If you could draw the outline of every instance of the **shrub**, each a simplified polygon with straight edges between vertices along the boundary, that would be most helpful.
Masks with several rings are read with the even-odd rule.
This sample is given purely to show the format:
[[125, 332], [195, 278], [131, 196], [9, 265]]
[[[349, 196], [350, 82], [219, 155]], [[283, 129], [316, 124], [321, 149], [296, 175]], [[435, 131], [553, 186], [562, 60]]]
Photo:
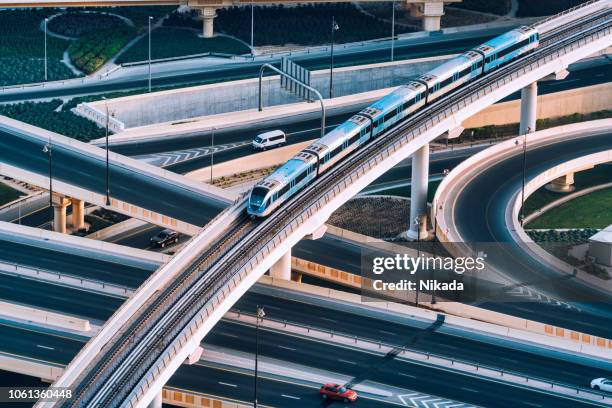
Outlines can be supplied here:
[[77, 38], [89, 33], [125, 27], [127, 23], [117, 16], [107, 14], [90, 12], [88, 13], [83, 13], [82, 10], [68, 9], [67, 13], [58, 16], [49, 21], [48, 28], [51, 31], [61, 35]]
[[520, 17], [542, 16], [555, 14], [585, 2], [589, 0], [537, 0], [539, 1], [531, 0], [519, 0], [519, 8], [516, 15]]
[[135, 34], [135, 28], [127, 27], [106, 31], [98, 31], [85, 35], [78, 40], [72, 43], [68, 50], [71, 59], [75, 66], [88, 74], [95, 72], [109, 60], [131, 40]]

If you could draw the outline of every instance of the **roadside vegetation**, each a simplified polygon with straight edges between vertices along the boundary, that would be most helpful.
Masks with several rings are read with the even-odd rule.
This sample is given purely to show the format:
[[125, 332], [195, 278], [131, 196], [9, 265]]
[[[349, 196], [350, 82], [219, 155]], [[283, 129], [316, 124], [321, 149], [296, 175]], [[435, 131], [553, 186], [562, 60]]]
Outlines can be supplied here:
[[63, 102], [58, 99], [47, 102], [25, 102], [16, 104], [0, 105], [0, 114], [36, 126], [85, 142], [104, 136], [105, 131], [94, 123], [82, 117], [75, 115], [69, 110], [62, 106]]
[[460, 8], [470, 10], [492, 14], [503, 15], [507, 14], [511, 8], [511, 0], [464, 0], [460, 3], [452, 3], [452, 7]]
[[134, 36], [136, 32], [134, 28], [130, 27], [122, 27], [106, 31], [97, 31], [83, 36], [73, 43], [68, 50], [71, 59], [74, 65], [79, 69], [88, 74], [95, 72], [116, 55]]
[[20, 192], [10, 187], [3, 183], [0, 183], [0, 206], [15, 200], [21, 196]]
[[127, 25], [125, 21], [117, 16], [112, 14], [108, 14], [97, 12], [85, 12], [81, 10], [69, 8], [65, 14], [61, 14], [49, 21], [48, 28], [51, 32], [64, 36], [73, 38], [77, 38], [90, 33], [109, 30], [117, 28], [121, 28]]
[[[250, 54], [250, 48], [242, 42], [230, 37], [220, 36], [212, 38], [203, 38], [199, 36], [201, 30], [185, 28], [165, 27], [153, 30], [151, 37], [151, 55], [152, 59], [160, 59], [207, 53], [207, 52], [237, 55], [244, 54]], [[117, 59], [117, 63], [144, 61], [148, 60], [148, 36], [144, 36]]]
[[556, 14], [577, 5], [584, 3], [589, 0], [519, 0], [519, 7], [517, 13], [517, 17], [543, 16]]
[[[47, 17], [55, 13], [53, 9], [39, 10], [0, 10], [0, 86], [37, 82], [42, 82], [44, 78], [44, 33], [40, 29], [40, 24]], [[72, 71], [61, 62], [64, 51], [69, 46], [69, 41], [49, 36], [47, 40], [48, 70], [48, 80], [60, 80], [74, 77]]]

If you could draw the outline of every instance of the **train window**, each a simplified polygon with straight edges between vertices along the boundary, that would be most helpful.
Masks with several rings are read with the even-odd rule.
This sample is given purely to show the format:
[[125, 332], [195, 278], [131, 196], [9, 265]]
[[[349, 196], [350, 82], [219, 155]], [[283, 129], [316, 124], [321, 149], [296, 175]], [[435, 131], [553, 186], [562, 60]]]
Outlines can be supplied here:
[[396, 117], [396, 112], [392, 111], [391, 111], [384, 115], [383, 121], [386, 122], [393, 118], [395, 115]]
[[360, 137], [360, 134], [356, 134], [352, 136], [349, 140], [349, 144], [351, 144], [351, 145], [357, 141]]

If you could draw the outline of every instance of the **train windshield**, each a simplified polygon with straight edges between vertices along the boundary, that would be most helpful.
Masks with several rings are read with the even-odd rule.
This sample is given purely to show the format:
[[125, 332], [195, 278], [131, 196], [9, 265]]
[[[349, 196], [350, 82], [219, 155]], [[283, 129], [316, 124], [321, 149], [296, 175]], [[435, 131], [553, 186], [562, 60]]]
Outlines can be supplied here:
[[261, 187], [255, 187], [252, 191], [250, 197], [250, 203], [251, 207], [257, 208], [261, 206], [264, 201], [267, 194], [269, 190], [265, 188]]

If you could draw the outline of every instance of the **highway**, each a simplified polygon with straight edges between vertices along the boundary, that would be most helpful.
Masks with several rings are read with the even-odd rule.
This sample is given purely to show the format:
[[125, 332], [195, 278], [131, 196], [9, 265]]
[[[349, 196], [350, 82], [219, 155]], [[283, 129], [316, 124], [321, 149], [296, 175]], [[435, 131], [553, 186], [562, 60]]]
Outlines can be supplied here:
[[159, 265], [153, 261], [149, 262], [135, 259], [126, 255], [113, 255], [99, 251], [75, 248], [52, 241], [35, 240], [24, 237], [9, 236], [4, 233], [0, 233], [0, 262], [5, 262], [33, 268], [46, 270], [130, 287], [138, 287]]
[[[504, 217], [506, 208], [512, 195], [520, 191], [522, 180], [522, 156], [518, 155], [498, 162], [472, 179], [459, 193], [454, 210], [454, 216], [458, 232], [466, 242], [496, 242], [507, 243], [506, 251], [499, 254], [494, 262], [518, 282], [531, 282], [533, 286], [562, 300], [572, 303], [581, 310], [567, 309], [562, 312], [552, 305], [533, 303], [526, 303], [519, 306], [527, 312], [542, 316], [536, 320], [545, 320], [560, 327], [572, 328], [608, 338], [612, 338], [612, 328], [609, 323], [612, 319], [612, 310], [609, 303], [600, 303], [602, 298], [583, 286], [580, 282], [570, 279], [560, 279], [556, 272], [536, 262], [517, 245], [513, 244]], [[558, 164], [577, 157], [604, 150], [612, 149], [612, 138], [610, 134], [605, 134], [570, 140], [534, 149], [528, 149], [526, 161], [526, 176], [527, 180]], [[489, 308], [496, 309], [505, 308], [511, 305], [488, 302], [481, 305]], [[558, 313], [547, 313], [556, 308]]]
[[[326, 308], [303, 300], [289, 300], [250, 291], [236, 306], [244, 310], [254, 309], [257, 304], [264, 305], [268, 317], [285, 319], [290, 323], [309, 324], [315, 327], [368, 338], [432, 353], [485, 364], [583, 387], [595, 376], [605, 375], [605, 370], [581, 365], [578, 357], [573, 362], [538, 354], [532, 349], [509, 348], [501, 344], [488, 343], [464, 337], [450, 329], [423, 336], [426, 323], [415, 321], [401, 323], [378, 319], [345, 307]], [[409, 362], [396, 362], [382, 364], [383, 358], [362, 351], [340, 348], [315, 341], [300, 339], [277, 332], [262, 330], [260, 338], [260, 354], [264, 356], [351, 376], [355, 376], [388, 385], [486, 406], [498, 400], [494, 395], [501, 393], [500, 407], [512, 406], [513, 401], [520, 400], [528, 403], [559, 407], [580, 405], [569, 405], [547, 395], [451, 373]], [[27, 328], [17, 323], [0, 324], [0, 351], [65, 365], [79, 349], [84, 338]], [[195, 366], [183, 366], [171, 379], [169, 386], [249, 401], [246, 397], [252, 390], [252, 376], [232, 369], [216, 369], [199, 364]], [[247, 353], [253, 352], [254, 327], [222, 320], [205, 339], [203, 346], [216, 345]], [[313, 402], [318, 398], [314, 389], [291, 382], [271, 380], [269, 386], [263, 385], [262, 395], [277, 399], [270, 403], [280, 407], [292, 407], [282, 394], [297, 396]], [[72, 302], [67, 298], [60, 298], [61, 303]], [[476, 391], [466, 393], [465, 387]]]
[[[226, 206], [226, 203], [159, 178], [155, 178], [111, 161], [109, 173], [111, 197], [199, 226], [203, 226]], [[52, 150], [52, 175], [54, 180], [59, 180], [101, 194], [106, 193], [106, 164], [103, 160], [75, 152], [61, 145], [53, 145]], [[45, 141], [22, 134], [14, 133], [5, 129], [0, 129], [0, 161], [44, 176], [49, 175], [49, 157], [42, 151]]]
[[[180, 65], [185, 68], [173, 69], [177, 64], [162, 66], [153, 66], [153, 86], [157, 88], [211, 83], [257, 77], [262, 63], [279, 63], [280, 57], [264, 57], [257, 58], [253, 61], [225, 63], [216, 65], [200, 64], [195, 61]], [[33, 88], [15, 93], [5, 92], [0, 94], [0, 102], [9, 102], [56, 97], [77, 96], [98, 93], [143, 89], [148, 86], [148, 74], [146, 70], [133, 68], [121, 75], [111, 75], [108, 79], [82, 84], [78, 81], [59, 87]], [[502, 32], [510, 29], [506, 27], [491, 29], [485, 33], [479, 32], [457, 33], [441, 35], [434, 33], [428, 38], [415, 38], [395, 41], [395, 59], [399, 60], [451, 54], [461, 52], [471, 47], [482, 43]], [[334, 54], [334, 63], [335, 67], [358, 65], [390, 61], [390, 41], [373, 42], [366, 46], [343, 49], [337, 45]], [[309, 55], [304, 53], [293, 57], [293, 61], [310, 70], [322, 69], [329, 66], [329, 52], [314, 52]], [[133, 75], [130, 70], [135, 71]]]

